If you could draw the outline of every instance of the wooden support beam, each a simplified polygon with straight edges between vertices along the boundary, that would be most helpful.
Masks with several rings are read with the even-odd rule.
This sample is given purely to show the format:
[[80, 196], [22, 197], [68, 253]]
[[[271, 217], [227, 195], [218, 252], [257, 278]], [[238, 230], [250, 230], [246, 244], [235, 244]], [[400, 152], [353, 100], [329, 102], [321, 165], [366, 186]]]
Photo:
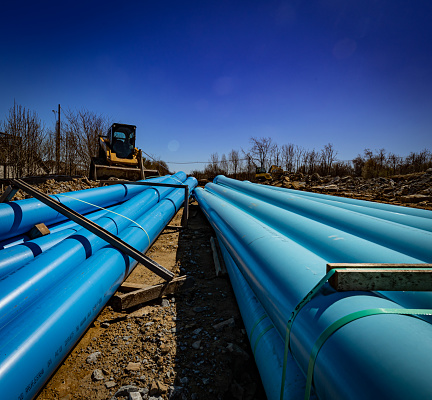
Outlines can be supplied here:
[[123, 283], [118, 290], [128, 292], [123, 294], [118, 292], [111, 298], [110, 303], [115, 311], [121, 311], [131, 307], [136, 306], [161, 297], [168, 294], [172, 294], [176, 292], [181, 288], [186, 290], [194, 284], [193, 277], [182, 276], [173, 279], [169, 282], [151, 286], [137, 284]]
[[335, 273], [329, 280], [330, 285], [335, 289], [339, 291], [363, 290], [368, 291], [432, 291], [432, 264], [364, 264], [335, 263], [331, 264], [327, 264], [327, 272], [334, 269]]
[[7, 186], [6, 189], [0, 197], [0, 203], [8, 202], [11, 201], [19, 189], [11, 186]]
[[40, 224], [36, 224], [27, 234], [28, 235], [30, 239], [34, 239], [50, 234], [50, 231], [44, 223], [38, 223]]
[[217, 239], [211, 237], [210, 240], [213, 257], [215, 268], [216, 276], [218, 277], [222, 275], [226, 275], [227, 272], [226, 269], [222, 255], [220, 251]]

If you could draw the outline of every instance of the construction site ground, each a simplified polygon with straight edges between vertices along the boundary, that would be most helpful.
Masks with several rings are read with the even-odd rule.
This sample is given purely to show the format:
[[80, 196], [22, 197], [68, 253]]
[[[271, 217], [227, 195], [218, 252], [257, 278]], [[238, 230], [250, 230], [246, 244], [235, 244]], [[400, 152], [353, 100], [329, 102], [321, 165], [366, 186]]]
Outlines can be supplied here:
[[[165, 229], [146, 254], [153, 259], [176, 274], [193, 277], [194, 284], [191, 288], [123, 312], [117, 312], [108, 304], [39, 394], [36, 400], [60, 399], [64, 400], [83, 399], [98, 399], [128, 399], [128, 391], [139, 391], [141, 398], [182, 399], [265, 399], [265, 394], [250, 349], [248, 340], [228, 277], [216, 277], [210, 239], [215, 234], [197, 205], [194, 201], [190, 207], [190, 216], [187, 229]], [[152, 285], [163, 281], [139, 264], [128, 278], [128, 282]], [[174, 225], [180, 225], [183, 208], [170, 223]]]

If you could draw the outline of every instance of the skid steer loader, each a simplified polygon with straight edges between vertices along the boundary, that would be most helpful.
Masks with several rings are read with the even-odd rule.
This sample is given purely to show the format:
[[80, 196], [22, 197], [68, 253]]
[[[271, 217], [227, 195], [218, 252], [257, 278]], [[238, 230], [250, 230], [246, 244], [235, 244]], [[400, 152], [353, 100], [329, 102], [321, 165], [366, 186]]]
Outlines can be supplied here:
[[160, 176], [158, 170], [153, 170], [145, 169], [143, 163], [142, 151], [135, 147], [136, 131], [136, 126], [118, 123], [114, 123], [109, 129], [106, 136], [99, 136], [99, 146], [98, 157], [93, 157], [91, 160], [89, 176], [90, 180], [97, 180], [115, 178], [134, 181], [156, 176]]

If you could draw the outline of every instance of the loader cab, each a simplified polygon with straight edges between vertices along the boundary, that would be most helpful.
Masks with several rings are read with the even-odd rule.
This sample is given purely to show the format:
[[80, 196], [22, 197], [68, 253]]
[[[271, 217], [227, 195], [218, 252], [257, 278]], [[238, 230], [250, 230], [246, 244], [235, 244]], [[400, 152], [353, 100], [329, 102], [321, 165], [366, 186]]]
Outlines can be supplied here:
[[136, 126], [132, 125], [121, 124], [115, 123], [109, 129], [107, 135], [110, 146], [113, 152], [116, 153], [117, 158], [132, 159], [134, 154], [136, 134]]

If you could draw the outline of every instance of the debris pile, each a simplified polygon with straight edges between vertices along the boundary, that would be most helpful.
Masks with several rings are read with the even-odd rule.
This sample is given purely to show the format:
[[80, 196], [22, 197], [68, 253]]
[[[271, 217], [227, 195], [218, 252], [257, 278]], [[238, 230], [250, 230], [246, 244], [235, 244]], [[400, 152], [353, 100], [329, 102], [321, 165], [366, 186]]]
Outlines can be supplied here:
[[390, 177], [382, 177], [367, 179], [360, 177], [345, 176], [341, 177], [321, 176], [316, 173], [309, 175], [305, 175], [301, 173], [286, 174], [280, 178], [264, 183], [273, 186], [335, 195], [337, 196], [346, 197], [404, 205], [414, 205], [417, 207], [432, 208], [432, 168], [422, 173], [416, 173], [405, 175], [398, 175]]
[[[63, 181], [57, 181], [54, 179], [49, 179], [41, 183], [30, 183], [39, 190], [48, 195], [53, 194], [82, 190], [98, 187], [99, 183], [95, 181], [91, 181], [84, 177], [82, 178], [72, 178], [71, 180]], [[27, 194], [20, 189], [13, 198], [14, 201], [28, 198], [32, 197]]]

